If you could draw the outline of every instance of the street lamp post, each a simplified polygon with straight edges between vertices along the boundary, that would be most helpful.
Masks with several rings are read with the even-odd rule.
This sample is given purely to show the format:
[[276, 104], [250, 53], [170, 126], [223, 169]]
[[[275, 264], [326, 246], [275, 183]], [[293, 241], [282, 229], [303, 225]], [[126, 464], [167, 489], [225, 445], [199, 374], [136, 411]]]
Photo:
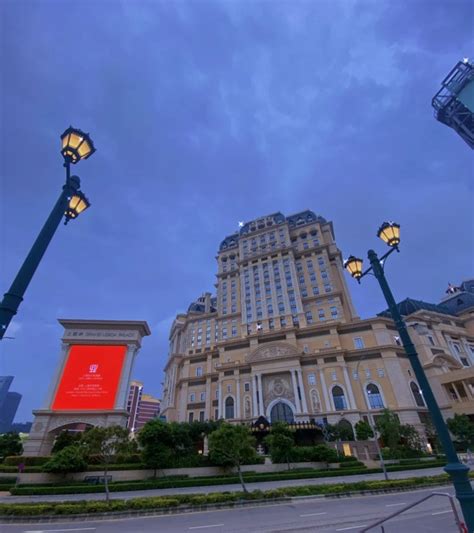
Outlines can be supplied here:
[[93, 143], [89, 135], [77, 129], [70, 127], [61, 135], [64, 164], [66, 171], [66, 180], [58, 199], [9, 289], [0, 303], [0, 340], [3, 338], [12, 319], [16, 313], [22, 301], [27, 288], [61, 220], [65, 215], [65, 225], [70, 220], [75, 218], [91, 205], [84, 194], [80, 189], [80, 181], [78, 176], [71, 176], [70, 169], [71, 165], [89, 157], [95, 150]]
[[384, 269], [385, 261], [395, 250], [399, 252], [398, 246], [400, 242], [400, 225], [393, 223], [384, 222], [376, 235], [392, 248], [379, 259], [374, 250], [368, 250], [368, 258], [371, 265], [366, 271], [362, 271], [363, 260], [351, 256], [344, 262], [344, 266], [352, 276], [360, 283], [360, 279], [369, 273], [373, 273], [379, 283], [403, 345], [421, 389], [448, 462], [444, 469], [450, 476], [455, 489], [456, 496], [460, 504], [469, 533], [474, 532], [474, 495], [468, 474], [469, 468], [460, 462], [449, 433], [413, 343], [410, 337], [405, 323], [400, 313], [385, 276]]
[[[370, 404], [368, 404], [365, 396], [364, 391], [360, 377], [359, 378], [359, 382], [361, 390], [362, 397], [368, 409], [367, 416], [368, 420], [368, 424], [372, 432], [374, 437], [374, 441], [379, 459], [383, 472], [385, 480], [388, 481], [389, 479], [385, 463], [377, 436], [376, 431], [375, 424], [372, 424], [370, 409]], [[359, 376], [358, 369], [362, 359], [357, 362], [355, 373]]]

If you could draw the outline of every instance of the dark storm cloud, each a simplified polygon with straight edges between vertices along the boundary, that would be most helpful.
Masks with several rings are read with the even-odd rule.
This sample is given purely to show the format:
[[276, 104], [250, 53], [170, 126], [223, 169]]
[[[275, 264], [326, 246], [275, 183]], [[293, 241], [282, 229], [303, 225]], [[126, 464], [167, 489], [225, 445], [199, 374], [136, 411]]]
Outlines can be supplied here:
[[[31, 409], [40, 406], [59, 354], [60, 329], [56, 317], [147, 319], [153, 331], [139, 357], [135, 376], [144, 379], [147, 392], [158, 393], [167, 351], [167, 335], [173, 316], [204, 290], [213, 291], [216, 251], [222, 238], [237, 229], [237, 222], [279, 210], [287, 215], [309, 207], [333, 221], [342, 252], [362, 254], [377, 242], [374, 233], [380, 221], [390, 217], [402, 223], [403, 251], [388, 268], [396, 295], [438, 301], [446, 284], [472, 275], [472, 153], [452, 131], [434, 121], [429, 101], [450, 68], [473, 49], [469, 20], [473, 15], [470, 1], [354, 2], [262, 2], [100, 1], [76, 2], [8, 0], [1, 5], [1, 201], [1, 290], [6, 290], [61, 187], [62, 171], [58, 150], [58, 134], [71, 123], [91, 132], [99, 152], [76, 168], [93, 207], [66, 228], [60, 228], [37, 273], [10, 333], [17, 338], [0, 345], [0, 374], [16, 374], [15, 389], [25, 394], [19, 419], [30, 418]], [[360, 316], [370, 316], [384, 307], [379, 290], [370, 281], [360, 288], [350, 284]]]

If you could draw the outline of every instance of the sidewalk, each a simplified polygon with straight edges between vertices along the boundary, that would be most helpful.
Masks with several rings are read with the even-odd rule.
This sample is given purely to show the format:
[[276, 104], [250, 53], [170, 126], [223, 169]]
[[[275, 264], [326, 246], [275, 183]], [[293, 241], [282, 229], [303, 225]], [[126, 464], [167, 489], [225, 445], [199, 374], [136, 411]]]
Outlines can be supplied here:
[[[349, 483], [366, 480], [384, 480], [383, 473], [363, 474], [347, 476], [327, 477], [312, 479], [302, 479], [247, 483], [248, 490], [266, 490], [283, 487], [341, 483]], [[121, 492], [110, 492], [111, 499], [129, 499], [141, 497], [163, 496], [177, 494], [193, 494], [219, 492], [232, 492], [241, 490], [241, 484], [232, 484], [230, 485], [222, 485], [159, 489], [144, 490]], [[0, 494], [0, 503], [22, 503], [38, 501], [44, 502], [51, 501], [100, 500], [106, 498], [104, 493], [73, 494], [61, 495], [18, 496], [5, 495]], [[401, 479], [413, 477], [420, 477], [437, 475], [445, 473], [442, 467], [425, 469], [400, 471], [389, 473], [389, 479]]]

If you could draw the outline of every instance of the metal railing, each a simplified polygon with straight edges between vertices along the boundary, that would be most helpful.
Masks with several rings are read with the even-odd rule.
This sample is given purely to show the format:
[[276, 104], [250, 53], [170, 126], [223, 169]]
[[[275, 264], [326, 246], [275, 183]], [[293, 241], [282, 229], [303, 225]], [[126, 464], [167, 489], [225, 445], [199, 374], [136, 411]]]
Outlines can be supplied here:
[[379, 520], [368, 526], [363, 529], [361, 529], [359, 533], [365, 533], [373, 529], [378, 526], [382, 527], [381, 528], [380, 532], [385, 533], [385, 530], [382, 524], [393, 518], [418, 505], [422, 503], [435, 496], [443, 496], [448, 498], [450, 502], [454, 516], [455, 522], [459, 532], [462, 533], [467, 533], [467, 529], [463, 522], [461, 522], [455, 503], [453, 496], [447, 493], [437, 492], [433, 492], [427, 496], [397, 511], [386, 517]]

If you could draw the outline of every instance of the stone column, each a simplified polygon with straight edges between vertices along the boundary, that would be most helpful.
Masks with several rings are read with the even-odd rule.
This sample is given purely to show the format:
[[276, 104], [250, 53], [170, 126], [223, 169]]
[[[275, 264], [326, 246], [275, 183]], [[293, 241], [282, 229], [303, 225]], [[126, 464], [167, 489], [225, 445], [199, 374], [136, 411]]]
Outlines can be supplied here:
[[295, 375], [296, 371], [297, 370], [291, 369], [290, 371], [291, 375], [294, 392], [295, 398], [296, 414], [300, 414], [301, 412], [301, 406], [298, 393], [298, 389]]
[[222, 408], [222, 381], [219, 375], [218, 388], [218, 419], [224, 418], [224, 414]]
[[263, 389], [262, 384], [261, 373], [257, 374], [258, 385], [259, 395], [259, 414], [260, 416], [264, 416], [263, 394]]
[[330, 401], [328, 390], [326, 384], [324, 375], [324, 371], [321, 369], [319, 371], [322, 390], [323, 391], [323, 395], [326, 406], [326, 411], [332, 411], [332, 405]]
[[256, 380], [256, 376], [252, 375], [252, 381], [251, 383], [252, 387], [253, 411], [252, 409], [253, 415], [254, 417], [258, 417], [257, 392], [256, 394], [257, 389]]
[[345, 367], [344, 365], [343, 370], [344, 379], [348, 394], [350, 404], [349, 408], [356, 409], [357, 409], [357, 407], [354, 396], [346, 365]]
[[206, 386], [205, 407], [205, 416], [207, 420], [210, 420], [212, 416], [212, 408], [211, 387], [211, 378], [207, 376], [206, 381]]
[[241, 418], [241, 410], [240, 391], [240, 375], [238, 375], [236, 379], [236, 418], [239, 419]]
[[120, 388], [117, 393], [117, 396], [115, 404], [115, 409], [122, 409], [126, 410], [130, 383], [135, 357], [138, 352], [138, 347], [134, 344], [128, 344], [120, 382]]
[[304, 413], [308, 413], [308, 409], [306, 397], [304, 388], [303, 384], [302, 373], [301, 369], [297, 369], [296, 374], [297, 372], [297, 377], [300, 390], [301, 394], [302, 406], [302, 410]]

